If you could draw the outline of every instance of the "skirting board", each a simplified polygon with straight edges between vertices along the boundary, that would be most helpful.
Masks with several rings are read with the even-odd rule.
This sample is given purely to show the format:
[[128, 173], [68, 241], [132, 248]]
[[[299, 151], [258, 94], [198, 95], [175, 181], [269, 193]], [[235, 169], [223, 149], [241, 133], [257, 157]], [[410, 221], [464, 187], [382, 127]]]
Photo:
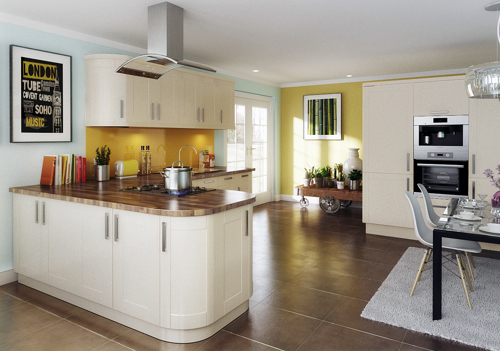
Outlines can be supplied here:
[[18, 280], [18, 274], [16, 273], [11, 269], [6, 271], [0, 272], [0, 285], [4, 285], [9, 283], [14, 282]]

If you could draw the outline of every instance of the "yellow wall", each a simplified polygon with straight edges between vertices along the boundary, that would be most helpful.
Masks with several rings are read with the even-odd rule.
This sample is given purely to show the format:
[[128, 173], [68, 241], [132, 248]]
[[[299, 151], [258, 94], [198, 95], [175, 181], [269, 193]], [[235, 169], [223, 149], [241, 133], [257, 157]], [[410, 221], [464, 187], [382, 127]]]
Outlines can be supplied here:
[[[301, 184], [304, 176], [304, 167], [322, 167], [344, 162], [348, 157], [348, 148], [359, 148], [360, 158], [363, 159], [362, 148], [362, 82], [334, 84], [282, 88], [281, 93], [281, 194], [293, 195], [295, 186]], [[332, 94], [341, 92], [342, 112], [342, 140], [328, 141], [303, 140], [303, 95]]]
[[[173, 162], [178, 160], [179, 156], [179, 149], [184, 145], [189, 144], [194, 146], [198, 150], [207, 150], [212, 154], [214, 151], [214, 130], [182, 129], [164, 129], [142, 128], [110, 128], [86, 127], [86, 136], [87, 179], [94, 179], [93, 160], [95, 156], [96, 148], [108, 145], [111, 151], [110, 160], [110, 165], [113, 165], [116, 160], [124, 160], [135, 159], [139, 161], [140, 149], [141, 145], [149, 145], [151, 153], [153, 171], [157, 171], [165, 167], [171, 166]], [[198, 167], [198, 156], [191, 147], [185, 147], [181, 153], [181, 160], [185, 166]]]

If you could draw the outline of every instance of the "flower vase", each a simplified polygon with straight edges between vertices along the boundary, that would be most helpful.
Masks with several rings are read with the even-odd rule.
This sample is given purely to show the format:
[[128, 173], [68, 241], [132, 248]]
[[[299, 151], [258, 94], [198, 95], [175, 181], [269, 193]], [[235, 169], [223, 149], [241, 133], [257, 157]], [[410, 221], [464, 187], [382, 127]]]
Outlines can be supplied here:
[[348, 176], [350, 172], [354, 169], [361, 171], [362, 171], [362, 161], [359, 157], [359, 148], [349, 148], [349, 158], [344, 161], [343, 166], [343, 171], [346, 177], [346, 181], [348, 181]]
[[492, 203], [492, 207], [496, 207], [500, 206], [500, 191], [498, 191], [492, 196], [491, 205]]

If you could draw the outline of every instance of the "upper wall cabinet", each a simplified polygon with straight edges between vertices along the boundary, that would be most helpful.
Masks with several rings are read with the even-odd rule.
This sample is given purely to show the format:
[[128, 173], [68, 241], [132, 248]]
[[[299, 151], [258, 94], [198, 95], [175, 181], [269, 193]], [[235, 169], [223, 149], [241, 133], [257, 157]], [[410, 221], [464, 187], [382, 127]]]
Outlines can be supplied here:
[[228, 129], [234, 129], [234, 81], [229, 79], [195, 71], [181, 68], [170, 71], [157, 80], [120, 74], [115, 73], [115, 69], [130, 57], [123, 55], [90, 55], [85, 57], [85, 126], [118, 126], [164, 128]]
[[464, 77], [459, 75], [458, 77], [436, 78], [421, 80], [414, 83], [414, 116], [420, 116], [443, 115], [468, 115], [468, 99], [465, 88]]

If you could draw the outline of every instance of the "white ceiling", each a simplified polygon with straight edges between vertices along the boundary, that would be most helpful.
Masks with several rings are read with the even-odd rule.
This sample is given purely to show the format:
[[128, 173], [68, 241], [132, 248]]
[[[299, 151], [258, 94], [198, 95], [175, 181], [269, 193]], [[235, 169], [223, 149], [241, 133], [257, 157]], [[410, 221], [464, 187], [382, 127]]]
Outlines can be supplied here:
[[[184, 9], [184, 58], [193, 61], [276, 85], [303, 82], [343, 79], [350, 73], [357, 80], [364, 77], [464, 69], [471, 65], [497, 60], [496, 24], [499, 14], [483, 10], [490, 0], [307, 0], [170, 0]], [[137, 53], [145, 53], [147, 48], [147, 7], [163, 1], [153, 0], [29, 0], [16, 1], [0, 0], [0, 13], [50, 25], [128, 45]], [[252, 73], [252, 69], [259, 69], [260, 73]]]

